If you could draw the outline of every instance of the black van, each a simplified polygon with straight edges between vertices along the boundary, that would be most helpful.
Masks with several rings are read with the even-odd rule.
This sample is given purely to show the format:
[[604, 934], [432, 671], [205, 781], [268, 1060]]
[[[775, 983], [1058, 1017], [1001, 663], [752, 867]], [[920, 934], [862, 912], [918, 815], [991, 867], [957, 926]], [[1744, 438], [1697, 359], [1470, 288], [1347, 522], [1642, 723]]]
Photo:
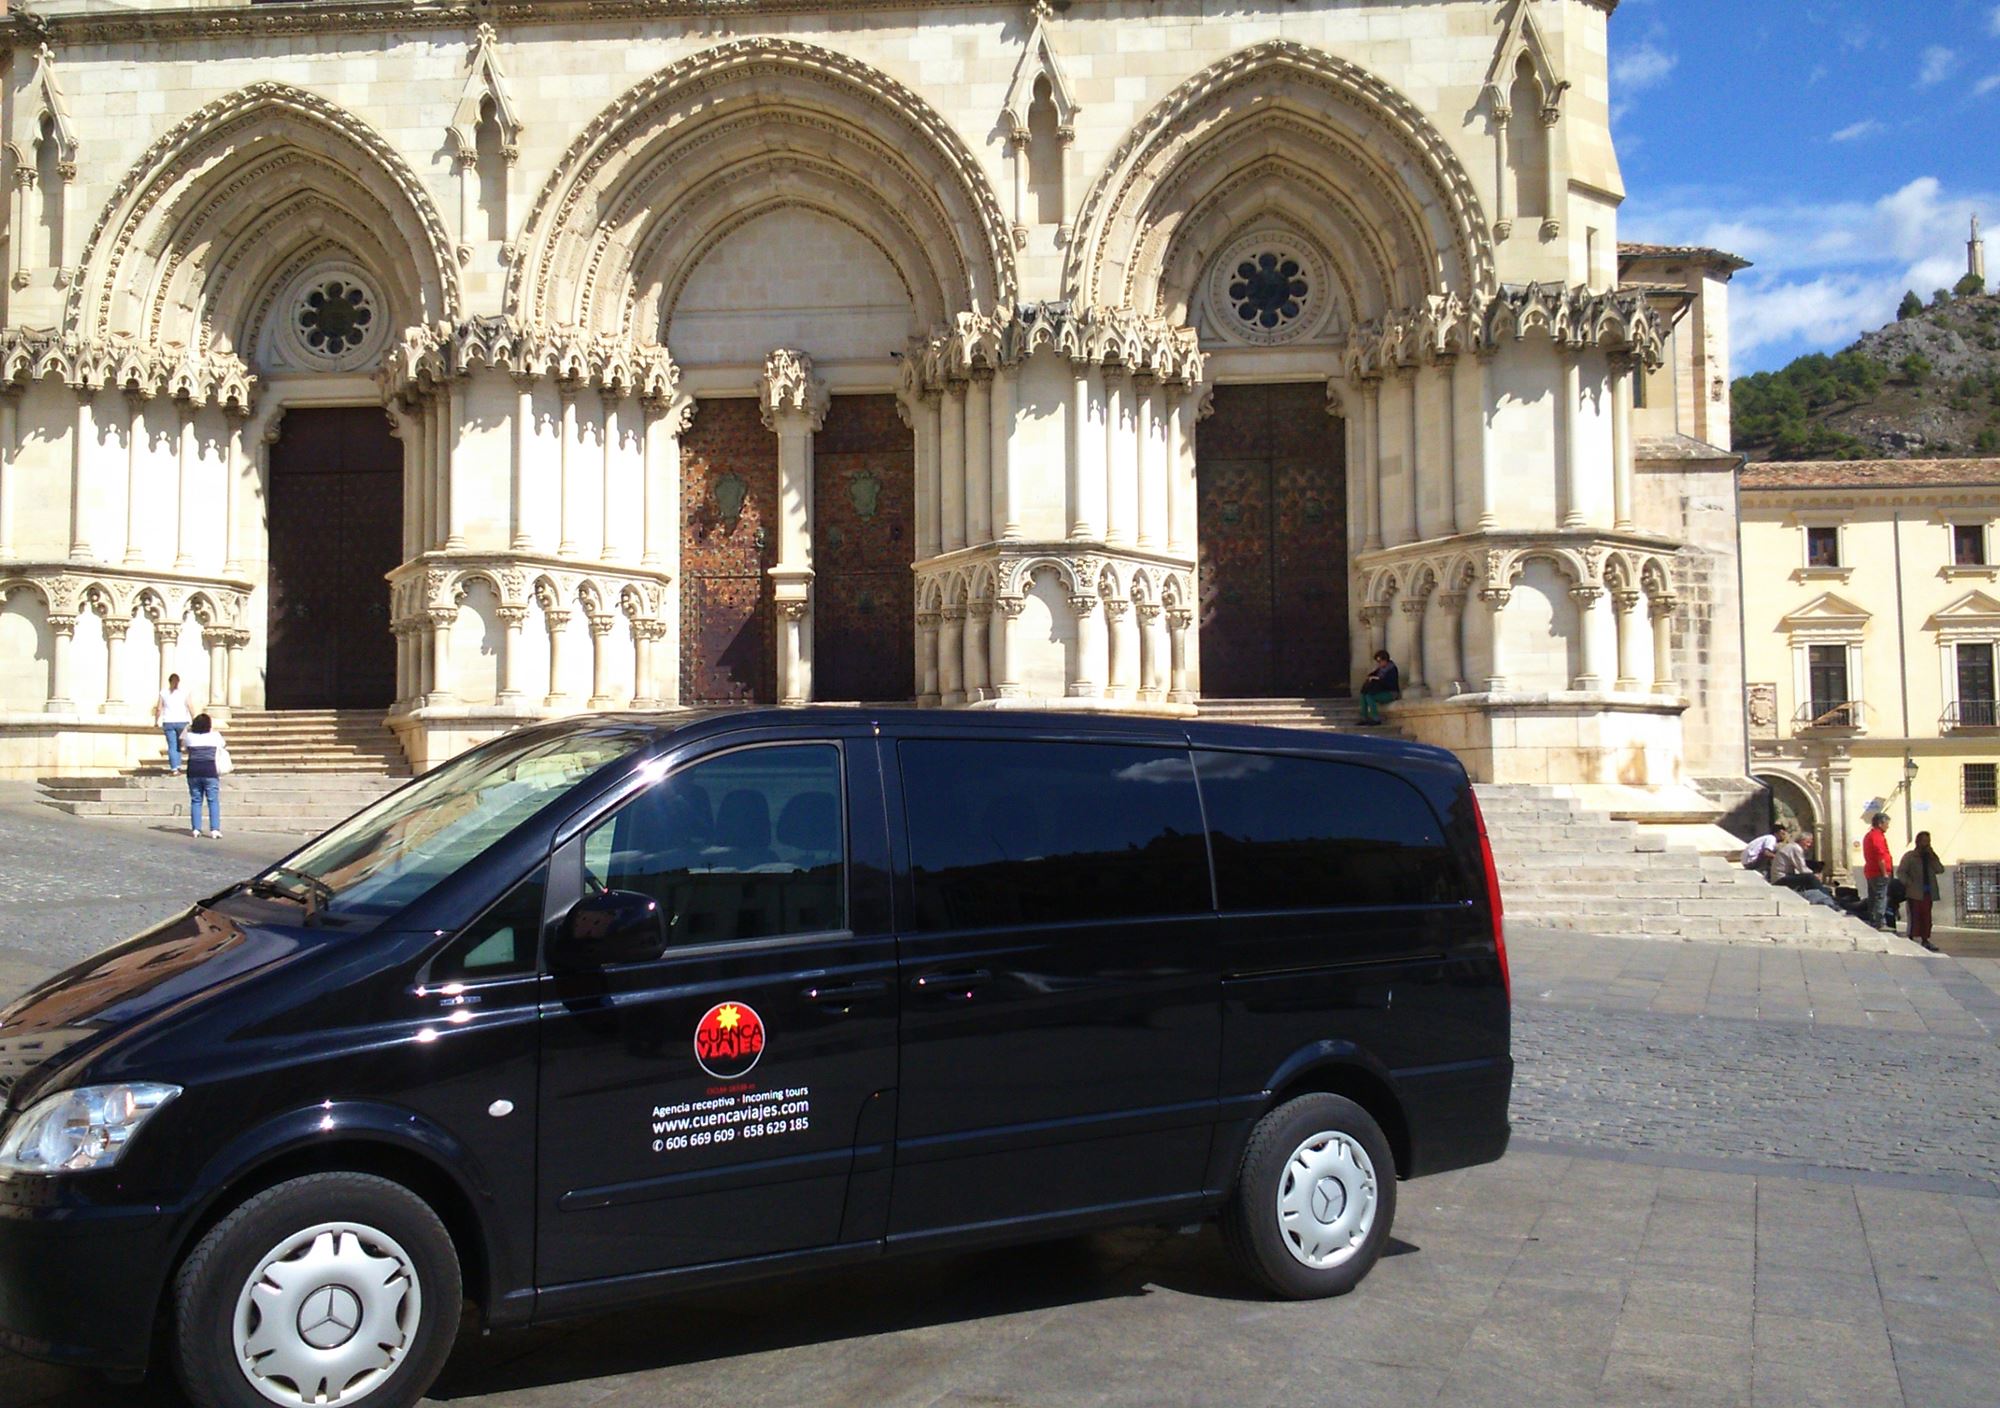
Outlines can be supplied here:
[[1467, 774], [1447, 752], [1392, 742], [1182, 722], [1040, 714], [814, 709], [580, 719], [527, 728], [456, 758], [237, 887], [48, 981], [0, 1014], [0, 1343], [26, 1355], [142, 1375], [157, 1339], [200, 1405], [412, 1404], [442, 1367], [468, 1299], [496, 1329], [726, 1280], [1134, 1222], [1181, 1223], [1217, 1215], [1244, 1270], [1282, 1297], [1342, 1293], [1367, 1274], [1390, 1232], [1398, 1180], [1500, 1157], [1508, 1141], [1509, 997], [1496, 874]]

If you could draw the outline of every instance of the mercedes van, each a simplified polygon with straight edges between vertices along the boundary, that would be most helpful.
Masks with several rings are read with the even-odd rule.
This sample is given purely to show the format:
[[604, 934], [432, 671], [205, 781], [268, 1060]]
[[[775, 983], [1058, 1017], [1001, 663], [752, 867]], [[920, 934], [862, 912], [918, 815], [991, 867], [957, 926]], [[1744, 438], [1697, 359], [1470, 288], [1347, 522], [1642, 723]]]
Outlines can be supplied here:
[[1400, 742], [1177, 721], [1000, 712], [800, 709], [575, 719], [524, 729], [455, 758], [252, 878], [44, 983], [0, 1012], [0, 1342], [21, 1354], [137, 1377], [163, 1356], [204, 1408], [416, 1401], [442, 1368], [469, 1302], [489, 1328], [509, 1328], [718, 1282], [1115, 1226], [1219, 1219], [1242, 1270], [1278, 1297], [1338, 1295], [1365, 1277], [1391, 1233], [1398, 1181], [1500, 1157], [1508, 1141], [1509, 994], [1500, 897], [1475, 793], [1451, 754]]

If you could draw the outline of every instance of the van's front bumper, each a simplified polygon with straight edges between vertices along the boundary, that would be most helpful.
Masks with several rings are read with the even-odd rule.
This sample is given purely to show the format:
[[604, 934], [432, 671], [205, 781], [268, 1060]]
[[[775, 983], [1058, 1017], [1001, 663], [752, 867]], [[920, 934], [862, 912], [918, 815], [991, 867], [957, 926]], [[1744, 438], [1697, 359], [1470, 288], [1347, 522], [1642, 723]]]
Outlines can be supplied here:
[[55, 1179], [21, 1178], [0, 1180], [0, 1346], [32, 1359], [94, 1367], [121, 1379], [144, 1374], [173, 1235], [173, 1215], [157, 1207], [89, 1205]]

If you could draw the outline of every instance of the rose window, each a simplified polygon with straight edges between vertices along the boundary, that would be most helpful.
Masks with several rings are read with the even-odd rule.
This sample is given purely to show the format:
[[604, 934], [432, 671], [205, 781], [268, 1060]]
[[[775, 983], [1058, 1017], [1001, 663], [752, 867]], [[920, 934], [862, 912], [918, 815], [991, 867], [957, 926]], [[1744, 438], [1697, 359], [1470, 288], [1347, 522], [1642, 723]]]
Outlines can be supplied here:
[[297, 315], [299, 335], [308, 349], [326, 358], [338, 358], [360, 345], [367, 337], [376, 316], [368, 290], [349, 280], [335, 278], [316, 283], [304, 294]]
[[1298, 319], [1311, 289], [1299, 261], [1289, 256], [1267, 250], [1238, 261], [1229, 282], [1227, 294], [1236, 316], [1244, 326], [1271, 333]]

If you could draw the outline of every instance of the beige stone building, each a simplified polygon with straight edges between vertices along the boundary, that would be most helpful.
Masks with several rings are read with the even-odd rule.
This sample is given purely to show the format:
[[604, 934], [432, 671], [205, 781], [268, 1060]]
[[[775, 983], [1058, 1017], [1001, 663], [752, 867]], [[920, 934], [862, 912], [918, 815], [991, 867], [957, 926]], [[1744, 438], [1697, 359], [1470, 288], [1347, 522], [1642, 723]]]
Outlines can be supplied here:
[[1192, 711], [1202, 699], [1346, 694], [1379, 644], [1405, 664], [1405, 727], [1458, 749], [1482, 778], [1659, 785], [1745, 775], [1727, 421], [1726, 256], [1620, 248], [1607, 55], [1614, 0], [1074, 0], [1068, 6], [599, 0], [241, 4], [212, 0], [45, 0], [2, 21], [7, 244], [0, 346], [0, 772], [110, 767], [156, 754], [144, 710], [169, 669], [219, 708], [381, 710], [420, 766], [521, 720], [559, 711], [756, 700], [916, 699], [931, 705]]
[[2000, 922], [2000, 791], [2000, 727], [1996, 727], [1996, 652], [2000, 652], [2000, 459], [1751, 465], [1742, 476], [1749, 715], [1755, 773], [1771, 787], [1779, 810], [1816, 828], [1822, 854], [1843, 870], [1858, 870], [1866, 814], [1884, 805], [1893, 817], [1890, 839], [1899, 856], [1915, 831], [1930, 830], [1939, 853], [1978, 887], [1974, 905]]

